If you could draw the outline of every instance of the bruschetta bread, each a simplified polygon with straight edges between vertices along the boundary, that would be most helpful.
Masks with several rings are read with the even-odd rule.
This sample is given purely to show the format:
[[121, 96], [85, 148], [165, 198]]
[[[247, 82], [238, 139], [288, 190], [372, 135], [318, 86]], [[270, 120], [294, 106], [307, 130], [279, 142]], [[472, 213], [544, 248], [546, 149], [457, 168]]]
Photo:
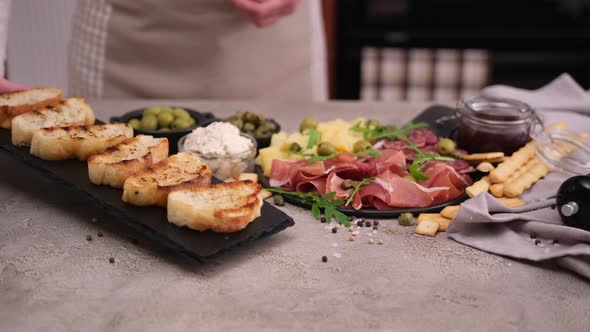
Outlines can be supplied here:
[[100, 153], [92, 155], [88, 160], [88, 167], [89, 177], [92, 183], [99, 185], [107, 185], [116, 188], [122, 188], [125, 181], [130, 176], [168, 157], [169, 147], [167, 138], [156, 138], [146, 135], [139, 135], [133, 138], [130, 138]]
[[5, 128], [10, 128], [12, 119], [18, 115], [51, 106], [56, 106], [60, 101], [62, 97], [62, 90], [55, 88], [35, 88], [27, 90], [3, 94], [0, 95], [0, 127]]

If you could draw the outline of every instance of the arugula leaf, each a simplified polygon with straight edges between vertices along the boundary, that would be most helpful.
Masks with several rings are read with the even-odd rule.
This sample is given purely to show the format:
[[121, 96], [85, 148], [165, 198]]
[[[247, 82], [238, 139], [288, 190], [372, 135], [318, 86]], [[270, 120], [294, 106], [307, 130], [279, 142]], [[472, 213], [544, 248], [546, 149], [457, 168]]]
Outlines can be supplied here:
[[311, 203], [311, 213], [316, 219], [320, 219], [322, 212], [327, 220], [335, 219], [339, 223], [347, 227], [350, 226], [350, 217], [337, 210], [337, 207], [343, 205], [344, 201], [342, 200], [331, 200], [336, 194], [336, 192], [327, 193], [326, 195], [322, 196], [316, 193], [303, 193], [295, 191], [290, 191], [275, 187], [265, 189], [271, 192], [286, 195], [295, 196], [307, 203]]
[[363, 151], [358, 151], [360, 152], [356, 153], [356, 156], [361, 157], [379, 157], [381, 156], [381, 152], [380, 151], [373, 148], [368, 149]]
[[308, 133], [309, 135], [307, 146], [307, 149], [310, 149], [317, 145], [320, 138], [320, 135], [316, 128], [311, 128]]
[[425, 154], [423, 150], [416, 146], [416, 144], [412, 143], [407, 147], [417, 152], [414, 160], [410, 166], [409, 170], [411, 175], [415, 181], [428, 180], [428, 176], [419, 170], [420, 167], [427, 162], [432, 161], [452, 161], [455, 159], [448, 157], [441, 156], [436, 153], [431, 153]]
[[348, 206], [352, 201], [355, 194], [356, 195], [361, 188], [366, 185], [373, 182], [376, 178], [377, 177], [373, 177], [369, 178], [366, 178], [360, 181], [355, 183], [353, 187], [354, 189], [347, 200], [344, 202], [344, 206]]
[[306, 154], [303, 156], [309, 157], [308, 162], [309, 163], [314, 163], [320, 161], [328, 160], [333, 158], [341, 154], [341, 152], [335, 152], [331, 154], [326, 156], [319, 156], [310, 154]]

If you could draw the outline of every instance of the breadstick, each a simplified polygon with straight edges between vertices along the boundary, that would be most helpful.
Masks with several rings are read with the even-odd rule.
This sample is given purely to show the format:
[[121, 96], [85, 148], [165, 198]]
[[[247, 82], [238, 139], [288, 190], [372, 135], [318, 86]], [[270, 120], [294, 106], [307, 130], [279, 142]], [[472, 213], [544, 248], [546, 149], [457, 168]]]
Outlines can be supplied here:
[[535, 156], [526, 163], [515, 172], [511, 174], [505, 183], [501, 183], [490, 185], [490, 192], [493, 196], [498, 197], [504, 197], [504, 188], [506, 183], [513, 181], [517, 178], [521, 177], [521, 176], [540, 163], [539, 159]]
[[476, 169], [481, 172], [485, 173], [489, 173], [491, 171], [495, 168], [491, 163], [486, 161], [487, 162], [482, 162], [477, 165]]
[[506, 160], [500, 164], [495, 169], [490, 172], [490, 178], [493, 183], [504, 183], [512, 173], [523, 165], [529, 160], [535, 156], [535, 141], [531, 141], [523, 147], [517, 151], [510, 157]]
[[465, 191], [470, 198], [474, 197], [489, 190], [491, 183], [488, 176], [484, 176], [478, 181], [474, 183], [470, 186], [465, 189]]
[[500, 197], [502, 198], [498, 198], [498, 201], [509, 207], [518, 207], [526, 204], [525, 202], [517, 198], [512, 198]]
[[458, 205], [450, 205], [446, 207], [440, 212], [441, 216], [442, 216], [451, 220], [455, 218], [459, 210], [460, 206]]
[[490, 186], [489, 191], [493, 196], [497, 198], [505, 196], [504, 195], [504, 184], [503, 184], [497, 183], [499, 184], [494, 184]]
[[462, 155], [462, 159], [468, 161], [474, 160], [483, 161], [491, 159], [495, 159], [499, 158], [504, 157], [504, 153], [502, 152], [488, 152], [484, 153], [478, 153], [466, 155]]
[[530, 187], [537, 181], [548, 174], [551, 169], [544, 164], [540, 162], [526, 172], [526, 173], [510, 182], [506, 183], [504, 186], [504, 195], [507, 197], [512, 198], [517, 196], [521, 194]]

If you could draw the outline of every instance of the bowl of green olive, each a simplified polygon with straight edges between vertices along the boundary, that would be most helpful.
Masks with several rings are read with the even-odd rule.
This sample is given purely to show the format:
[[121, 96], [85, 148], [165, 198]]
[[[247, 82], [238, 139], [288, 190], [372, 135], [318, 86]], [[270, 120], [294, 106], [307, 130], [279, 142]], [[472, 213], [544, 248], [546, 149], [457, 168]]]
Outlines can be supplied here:
[[224, 119], [223, 121], [230, 123], [237, 127], [243, 133], [251, 136], [255, 138], [257, 142], [258, 149], [264, 148], [270, 146], [272, 135], [279, 132], [281, 128], [279, 124], [274, 120], [269, 118], [265, 118], [262, 116], [253, 112], [247, 111], [242, 112], [238, 112], [228, 118]]
[[128, 112], [118, 117], [111, 117], [110, 123], [129, 123], [134, 129], [134, 134], [150, 135], [154, 137], [168, 137], [170, 153], [176, 153], [178, 140], [192, 131], [194, 128], [206, 125], [215, 120], [214, 114], [200, 112], [183, 107], [171, 106], [161, 106], [157, 105], [144, 108]]

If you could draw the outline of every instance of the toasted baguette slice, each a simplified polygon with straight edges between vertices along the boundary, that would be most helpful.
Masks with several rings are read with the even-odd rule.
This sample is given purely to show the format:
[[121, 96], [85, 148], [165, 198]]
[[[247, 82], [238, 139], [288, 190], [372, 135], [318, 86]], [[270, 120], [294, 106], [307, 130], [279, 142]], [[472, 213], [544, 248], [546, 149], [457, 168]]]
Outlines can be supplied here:
[[189, 152], [183, 152], [169, 157], [144, 170], [137, 173], [126, 179], [124, 183], [123, 201], [127, 203], [139, 206], [149, 206], [154, 205], [166, 207], [168, 194], [172, 191], [210, 185], [212, 173], [209, 167], [198, 158]]
[[58, 105], [62, 97], [62, 92], [60, 89], [52, 88], [35, 88], [27, 90], [9, 93], [0, 95], [0, 127], [5, 128], [10, 128], [12, 119], [17, 116], [24, 113], [45, 108], [45, 107]]
[[216, 184], [210, 187], [202, 187], [171, 192], [168, 198], [167, 216], [169, 222], [179, 226], [185, 226], [198, 231], [210, 230], [223, 233], [235, 232], [243, 229], [260, 215], [263, 202], [262, 197], [262, 189], [260, 185], [250, 180]]
[[133, 137], [133, 129], [130, 125], [122, 123], [108, 124], [85, 126], [55, 127], [36, 130], [33, 135], [30, 151], [31, 154], [45, 160], [59, 160], [72, 159], [76, 158], [82, 161], [87, 160], [92, 154], [96, 154], [129, 138]]
[[12, 144], [19, 146], [30, 146], [34, 131], [43, 128], [60, 127], [86, 125], [90, 125], [94, 124], [95, 118], [92, 110], [83, 98], [70, 98], [60, 102], [56, 107], [50, 107], [22, 114], [13, 118], [11, 131], [12, 133]]
[[153, 136], [140, 135], [126, 140], [119, 144], [109, 148], [102, 152], [91, 156], [88, 160], [88, 167], [89, 177], [92, 183], [99, 185], [108, 185], [117, 188], [122, 188], [126, 179], [132, 175], [168, 157], [169, 147], [167, 138], [154, 138]]

